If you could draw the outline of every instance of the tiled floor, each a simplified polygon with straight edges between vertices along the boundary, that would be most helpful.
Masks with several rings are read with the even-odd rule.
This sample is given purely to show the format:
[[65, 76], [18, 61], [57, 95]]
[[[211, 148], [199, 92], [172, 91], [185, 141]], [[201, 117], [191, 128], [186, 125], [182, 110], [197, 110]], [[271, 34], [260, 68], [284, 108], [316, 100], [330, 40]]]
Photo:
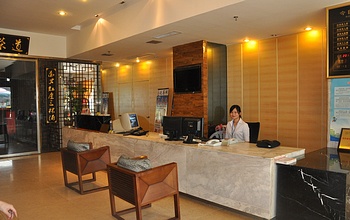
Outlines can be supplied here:
[[[115, 219], [110, 213], [109, 195], [107, 190], [84, 195], [81, 195], [70, 189], [64, 187], [63, 180], [62, 170], [59, 152], [51, 152], [42, 154], [4, 159], [0, 160], [0, 200], [6, 201], [13, 204], [17, 210], [20, 220], [78, 220], [82, 219], [87, 220], [111, 220]], [[211, 204], [181, 194], [180, 201], [181, 220], [239, 220], [260, 219], [249, 215], [219, 206]], [[170, 218], [174, 216], [172, 196], [157, 202], [153, 203], [151, 208], [144, 209], [142, 212], [144, 220], [160, 220]], [[98, 184], [106, 184], [107, 180], [105, 171], [98, 174]], [[127, 203], [118, 199], [116, 199], [117, 209], [131, 206]], [[135, 213], [129, 213], [122, 216], [127, 220], [136, 220]], [[75, 176], [69, 174], [69, 180], [75, 181]]]

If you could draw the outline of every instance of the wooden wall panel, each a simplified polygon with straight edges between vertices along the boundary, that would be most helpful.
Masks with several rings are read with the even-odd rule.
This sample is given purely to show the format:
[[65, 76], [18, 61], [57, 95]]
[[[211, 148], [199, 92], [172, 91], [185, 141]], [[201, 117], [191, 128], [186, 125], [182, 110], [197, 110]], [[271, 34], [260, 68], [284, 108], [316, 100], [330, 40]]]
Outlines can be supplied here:
[[154, 131], [154, 125], [156, 106], [156, 100], [158, 93], [158, 89], [165, 88], [169, 88], [168, 110], [167, 115], [170, 115], [171, 107], [171, 103], [173, 91], [172, 65], [173, 65], [172, 61], [172, 57], [168, 58], [162, 58], [152, 61], [151, 69], [150, 82], [150, 94], [149, 98], [150, 106], [149, 104], [150, 110], [150, 131]]
[[195, 64], [202, 64], [202, 89], [201, 93], [185, 94], [173, 94], [173, 103], [172, 116], [187, 116], [204, 117], [204, 135], [207, 136], [208, 132], [208, 115], [207, 111], [208, 107], [208, 86], [207, 82], [208, 78], [208, 69], [206, 55], [206, 41], [199, 41], [197, 42], [191, 43], [174, 47], [173, 50], [173, 67], [176, 68], [177, 67]]
[[116, 70], [115, 68], [111, 68], [102, 71], [101, 79], [102, 89], [103, 92], [108, 92], [109, 94], [109, 102], [108, 111], [111, 116], [112, 120], [113, 119], [117, 118], [117, 107], [116, 103], [118, 103], [117, 88], [115, 85], [117, 85], [117, 77]]
[[242, 116], [243, 120], [248, 121], [259, 121], [259, 86], [258, 63], [258, 45], [254, 42], [248, 42], [243, 45], [243, 106], [241, 106], [242, 110]]
[[299, 106], [298, 97], [298, 62], [297, 55], [298, 57], [297, 46], [297, 36], [295, 35], [278, 38], [278, 45], [277, 43], [278, 51], [278, 103], [278, 139], [283, 145], [288, 146], [298, 146], [298, 110]]
[[325, 108], [327, 108], [327, 102], [323, 101], [324, 93], [327, 93], [326, 86], [327, 81], [325, 75], [326, 75], [324, 67], [321, 63], [325, 63], [325, 55], [322, 50], [325, 49], [319, 46], [323, 44], [322, 32], [306, 32], [298, 35], [299, 83], [298, 81], [299, 87], [299, 128], [299, 146], [303, 147], [307, 147], [310, 151], [318, 149], [321, 147], [326, 147], [324, 138], [327, 134], [324, 129], [324, 121], [321, 119]]
[[260, 89], [260, 126], [261, 128], [259, 136], [260, 139], [266, 139], [273, 140], [277, 139], [277, 102], [278, 97], [277, 94], [278, 89], [277, 78], [277, 48], [276, 42], [278, 41], [274, 38], [259, 42], [259, 55]]

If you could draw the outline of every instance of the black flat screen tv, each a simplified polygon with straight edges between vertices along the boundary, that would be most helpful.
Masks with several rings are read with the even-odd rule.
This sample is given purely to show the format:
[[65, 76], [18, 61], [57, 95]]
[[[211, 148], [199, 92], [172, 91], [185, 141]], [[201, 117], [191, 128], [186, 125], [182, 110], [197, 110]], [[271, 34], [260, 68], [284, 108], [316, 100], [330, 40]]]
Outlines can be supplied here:
[[198, 64], [194, 65], [186, 66], [175, 68], [173, 71], [174, 93], [194, 93], [201, 92], [201, 74], [202, 76], [201, 69], [201, 64]]

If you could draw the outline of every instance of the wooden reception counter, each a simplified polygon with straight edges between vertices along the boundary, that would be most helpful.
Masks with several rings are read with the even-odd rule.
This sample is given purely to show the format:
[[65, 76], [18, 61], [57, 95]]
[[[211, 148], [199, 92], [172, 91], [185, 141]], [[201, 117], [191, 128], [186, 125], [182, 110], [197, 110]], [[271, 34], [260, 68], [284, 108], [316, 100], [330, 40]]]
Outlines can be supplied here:
[[238, 143], [233, 145], [216, 147], [202, 146], [198, 146], [194, 144], [185, 144], [180, 141], [166, 141], [158, 136], [160, 134], [151, 132], [146, 136], [125, 136], [117, 134], [109, 134], [72, 128], [64, 127], [62, 132], [63, 142], [63, 146], [66, 146], [68, 140], [92, 142], [95, 148], [107, 145], [110, 146], [112, 162], [117, 161], [120, 155], [124, 154], [130, 157], [142, 155], [147, 155], [151, 161], [153, 166], [156, 166], [175, 161], [178, 165], [179, 184], [180, 192], [193, 196], [263, 218], [268, 219], [274, 218], [276, 214], [276, 168], [274, 157], [284, 155], [291, 157], [296, 157], [304, 155], [305, 151], [304, 149], [286, 147], [281, 146], [273, 149], [257, 148], [255, 144], [245, 143]]

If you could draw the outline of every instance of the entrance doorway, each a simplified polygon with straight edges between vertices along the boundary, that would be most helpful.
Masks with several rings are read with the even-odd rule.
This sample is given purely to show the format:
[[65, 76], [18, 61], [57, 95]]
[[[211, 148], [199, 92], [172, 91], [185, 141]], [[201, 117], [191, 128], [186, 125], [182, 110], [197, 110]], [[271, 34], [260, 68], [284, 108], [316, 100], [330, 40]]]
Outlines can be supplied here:
[[40, 148], [38, 142], [38, 131], [37, 86], [37, 61], [33, 60], [17, 58], [0, 58], [0, 158], [16, 155], [38, 153]]

